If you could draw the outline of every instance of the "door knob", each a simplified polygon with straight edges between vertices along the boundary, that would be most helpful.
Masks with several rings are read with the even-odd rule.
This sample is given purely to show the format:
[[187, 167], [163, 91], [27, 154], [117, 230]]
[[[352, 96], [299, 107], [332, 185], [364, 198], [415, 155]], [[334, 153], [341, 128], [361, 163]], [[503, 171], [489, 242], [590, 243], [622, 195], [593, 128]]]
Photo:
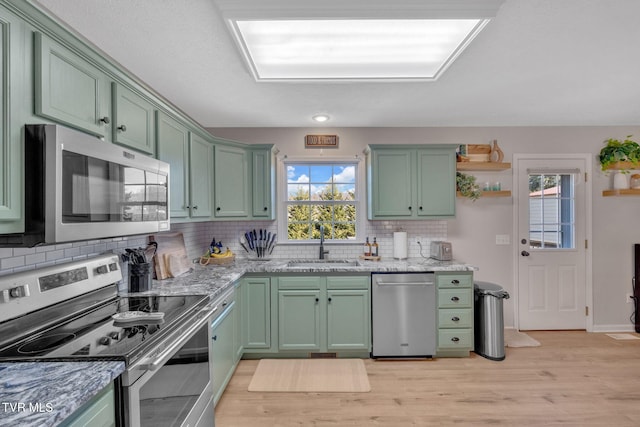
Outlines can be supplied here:
[[105, 124], [109, 124], [110, 122], [110, 118], [107, 116], [100, 118], [100, 122], [101, 122]]
[[123, 132], [126, 132], [127, 128], [126, 125], [123, 124], [123, 125], [117, 127], [117, 129]]
[[530, 255], [530, 253], [524, 250], [521, 253], [522, 256], [526, 256], [525, 257]]

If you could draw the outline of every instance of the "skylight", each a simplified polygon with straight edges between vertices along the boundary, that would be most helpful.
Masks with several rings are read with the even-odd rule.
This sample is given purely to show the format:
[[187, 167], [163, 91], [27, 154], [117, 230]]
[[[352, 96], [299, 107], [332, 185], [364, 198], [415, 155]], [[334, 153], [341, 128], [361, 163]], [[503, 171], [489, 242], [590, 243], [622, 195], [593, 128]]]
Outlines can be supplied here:
[[436, 80], [487, 23], [488, 19], [319, 19], [298, 20], [235, 20], [231, 23], [234, 33], [252, 72], [257, 81], [370, 80]]

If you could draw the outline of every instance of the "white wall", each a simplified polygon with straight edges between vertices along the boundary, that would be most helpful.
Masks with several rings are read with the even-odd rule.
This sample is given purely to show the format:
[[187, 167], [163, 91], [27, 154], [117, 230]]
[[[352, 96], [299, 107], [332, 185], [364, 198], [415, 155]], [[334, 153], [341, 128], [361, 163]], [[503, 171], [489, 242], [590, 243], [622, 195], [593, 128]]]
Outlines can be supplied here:
[[[328, 157], [361, 155], [366, 144], [419, 144], [424, 143], [485, 144], [496, 138], [505, 154], [505, 161], [511, 161], [513, 154], [538, 153], [593, 153], [593, 239], [591, 246], [593, 261], [593, 298], [594, 331], [633, 330], [629, 320], [633, 305], [625, 303], [625, 295], [630, 292], [633, 273], [632, 244], [640, 242], [640, 197], [602, 197], [602, 190], [610, 188], [610, 177], [601, 173], [595, 157], [607, 137], [618, 138], [633, 134], [640, 139], [640, 127], [631, 127], [582, 127], [412, 128], [224, 128], [209, 129], [214, 135], [251, 143], [273, 143], [280, 149], [280, 153], [292, 156], [324, 156]], [[453, 242], [454, 254], [456, 258], [478, 266], [477, 279], [497, 282], [513, 293], [514, 256], [513, 251], [518, 249], [513, 240], [520, 240], [513, 234], [513, 200], [509, 198], [489, 198], [473, 203], [465, 199], [458, 199], [456, 219], [447, 221], [447, 239]], [[337, 134], [340, 139], [339, 149], [304, 149], [304, 137], [308, 134]], [[501, 180], [504, 189], [512, 189], [512, 171], [491, 173], [482, 173], [480, 180]], [[505, 324], [514, 325], [513, 300], [506, 300], [505, 305]], [[497, 246], [494, 239], [497, 234], [510, 234], [511, 246]]]

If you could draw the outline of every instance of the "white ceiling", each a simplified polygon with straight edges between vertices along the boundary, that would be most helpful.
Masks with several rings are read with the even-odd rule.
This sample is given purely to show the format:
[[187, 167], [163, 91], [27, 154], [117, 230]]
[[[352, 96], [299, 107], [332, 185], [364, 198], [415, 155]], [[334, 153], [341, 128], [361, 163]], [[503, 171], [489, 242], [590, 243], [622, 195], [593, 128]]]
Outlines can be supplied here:
[[[316, 126], [339, 127], [498, 126], [599, 125], [640, 125], [640, 0], [506, 0], [495, 17], [436, 82], [374, 83], [294, 83], [256, 82], [242, 60], [221, 17], [211, 0], [38, 0], [41, 4], [205, 127], [303, 127]], [[321, 126], [310, 119], [315, 113], [328, 113], [332, 119]]]

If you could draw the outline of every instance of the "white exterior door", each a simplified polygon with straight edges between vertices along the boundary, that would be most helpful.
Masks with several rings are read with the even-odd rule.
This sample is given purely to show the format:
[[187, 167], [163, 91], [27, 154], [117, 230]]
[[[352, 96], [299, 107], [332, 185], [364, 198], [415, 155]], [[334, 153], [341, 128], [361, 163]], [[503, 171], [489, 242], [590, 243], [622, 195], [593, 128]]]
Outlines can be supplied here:
[[587, 263], [587, 221], [588, 217], [585, 175], [588, 160], [579, 156], [575, 158], [554, 158], [527, 158], [517, 159], [517, 239], [515, 247], [517, 251], [518, 327], [523, 330], [587, 329]]

